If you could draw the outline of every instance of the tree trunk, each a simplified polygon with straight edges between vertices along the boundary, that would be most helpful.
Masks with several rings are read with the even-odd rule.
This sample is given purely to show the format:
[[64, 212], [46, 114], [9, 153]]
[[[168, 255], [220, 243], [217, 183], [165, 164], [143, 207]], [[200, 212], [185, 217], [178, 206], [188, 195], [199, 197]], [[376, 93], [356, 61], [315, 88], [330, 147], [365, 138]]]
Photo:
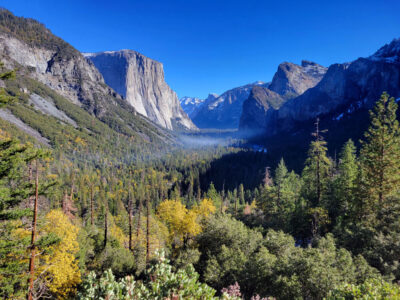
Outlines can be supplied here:
[[133, 250], [132, 237], [132, 205], [133, 207], [132, 203], [131, 192], [129, 191], [128, 209], [128, 214], [129, 232], [129, 250], [131, 251]]
[[67, 201], [68, 194], [67, 196], [67, 191], [65, 190], [62, 198], [61, 209], [62, 207], [62, 212], [65, 214], [67, 214], [67, 203], [68, 199]]
[[[28, 179], [29, 183], [31, 183], [33, 179], [33, 171], [32, 162], [30, 162], [28, 166]], [[29, 208], [33, 208], [33, 204], [32, 202], [34, 201], [34, 197], [30, 196], [28, 200], [28, 204]]]
[[108, 210], [106, 207], [105, 213], [104, 230], [104, 248], [106, 248], [107, 244], [108, 228]]
[[136, 235], [137, 237], [137, 243], [139, 240], [141, 225], [141, 218], [142, 204], [142, 200], [140, 197], [139, 202], [138, 214], [137, 229]]
[[71, 178], [71, 186], [69, 199], [70, 203], [73, 203], [73, 198], [74, 188], [74, 184], [75, 178], [74, 173], [72, 173]]
[[[104, 248], [106, 248], [108, 239], [108, 211], [109, 209], [108, 204], [108, 200], [106, 195], [104, 192], [104, 202], [105, 210], [104, 227]], [[106, 188], [104, 187], [103, 187], [104, 189]]]
[[318, 152], [317, 161], [316, 175], [317, 179], [317, 207], [320, 203], [321, 199], [321, 190], [320, 173], [320, 159], [319, 154]]
[[146, 264], [148, 264], [150, 259], [150, 205], [149, 196], [147, 196], [146, 203], [147, 210], [146, 227]]
[[29, 265], [30, 275], [29, 282], [29, 286], [28, 299], [31, 300], [33, 299], [34, 277], [34, 273], [35, 265], [34, 267], [35, 259], [35, 246], [36, 232], [37, 220], [38, 200], [39, 178], [39, 163], [37, 159], [36, 161], [36, 167], [35, 188], [35, 196], [34, 200], [33, 219], [32, 226], [31, 247], [31, 255]]
[[90, 188], [90, 203], [91, 219], [91, 224], [93, 227], [94, 223], [94, 207], [93, 190], [93, 183]]

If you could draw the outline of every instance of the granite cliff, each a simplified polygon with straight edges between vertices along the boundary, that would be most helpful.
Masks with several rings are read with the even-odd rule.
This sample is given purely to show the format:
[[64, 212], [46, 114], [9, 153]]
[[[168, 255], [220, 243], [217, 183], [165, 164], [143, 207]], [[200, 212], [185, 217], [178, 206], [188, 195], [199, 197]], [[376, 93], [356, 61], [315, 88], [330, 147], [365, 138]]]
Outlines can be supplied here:
[[[115, 91], [105, 83], [103, 77], [91, 61], [87, 60], [82, 54], [69, 44], [53, 34], [42, 24], [34, 20], [15, 16], [5, 9], [0, 9], [0, 59], [6, 69], [17, 69], [19, 81], [13, 85], [18, 86], [21, 97], [30, 98], [30, 104], [34, 110], [46, 114], [52, 111], [52, 116], [63, 122], [66, 120], [62, 113], [53, 109], [45, 110], [45, 108], [55, 105], [56, 101], [50, 98], [61, 97], [74, 104], [77, 108], [70, 107], [71, 110], [82, 116], [87, 113], [96, 118], [92, 123], [100, 121], [116, 134], [118, 133], [147, 140], [171, 141], [171, 135], [149, 120], [137, 114], [136, 110], [131, 106]], [[36, 101], [39, 94], [43, 94], [41, 101]], [[53, 96], [45, 98], [44, 94]], [[50, 92], [47, 88], [54, 92]]]
[[243, 111], [240, 120], [240, 129], [253, 131], [255, 133], [263, 132], [267, 125], [267, 121], [272, 112], [279, 109], [285, 102], [298, 96], [318, 84], [326, 72], [326, 68], [316, 63], [302, 60], [301, 65], [285, 62], [280, 64], [272, 80], [271, 84], [267, 87], [258, 86], [254, 87], [248, 98], [243, 102]]
[[95, 65], [102, 75], [106, 83], [126, 99], [127, 102], [139, 113], [165, 128], [179, 130], [196, 130], [196, 127], [182, 109], [176, 94], [168, 85], [164, 79], [164, 73], [162, 64], [143, 55], [135, 51], [129, 50], [122, 50], [118, 51], [110, 51], [95, 53], [84, 53], [84, 56]]
[[373, 107], [374, 103], [378, 100], [384, 90], [397, 99], [400, 95], [400, 39], [396, 39], [384, 46], [371, 56], [366, 58], [360, 58], [350, 63], [336, 64], [331, 65], [322, 80], [314, 87], [307, 90], [303, 94], [288, 101], [278, 109], [268, 114], [261, 125], [267, 135], [273, 135], [285, 131], [290, 132], [296, 129], [297, 124], [330, 114], [334, 114], [338, 120], [344, 117], [349, 116], [357, 110], [363, 109], [367, 110]]

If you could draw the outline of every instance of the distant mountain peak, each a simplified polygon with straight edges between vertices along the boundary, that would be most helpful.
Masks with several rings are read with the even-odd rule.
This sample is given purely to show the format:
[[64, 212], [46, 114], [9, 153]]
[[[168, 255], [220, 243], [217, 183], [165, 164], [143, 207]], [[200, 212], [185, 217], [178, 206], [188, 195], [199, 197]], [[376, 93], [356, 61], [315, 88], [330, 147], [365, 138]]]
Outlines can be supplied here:
[[372, 55], [373, 56], [367, 57], [371, 60], [378, 61], [384, 61], [390, 63], [400, 63], [400, 38], [394, 38], [390, 43], [385, 45]]
[[328, 69], [314, 62], [303, 60], [300, 65], [295, 64], [290, 62], [284, 62], [279, 65], [276, 73], [275, 74], [269, 87], [271, 90], [277, 93], [286, 98], [291, 97], [291, 98], [295, 95], [299, 95], [303, 93], [308, 89], [315, 86], [322, 78], [325, 74]]
[[217, 98], [220, 96], [218, 94], [214, 93], [210, 93], [206, 99], [213, 98]]
[[303, 60], [301, 61], [301, 65], [302, 67], [313, 66], [322, 66], [312, 61], [307, 60]]
[[262, 81], [257, 81], [252, 83], [237, 87], [226, 91], [220, 95], [214, 94], [209, 94], [202, 105], [199, 105], [193, 113], [189, 114], [195, 124], [201, 128], [210, 128], [227, 129], [238, 128], [242, 109], [243, 103], [248, 97], [253, 87], [258, 86], [268, 86], [269, 84]]
[[[368, 120], [368, 110], [372, 107], [383, 91], [387, 92], [396, 99], [400, 99], [399, 77], [400, 73], [400, 39], [395, 39], [382, 47], [371, 56], [366, 58], [360, 58], [349, 63], [331, 65], [322, 79], [314, 86], [309, 88], [303, 93], [287, 101], [276, 110], [271, 109], [265, 102], [270, 95], [262, 91], [254, 92], [253, 102], [248, 101], [244, 104], [242, 117], [241, 128], [258, 130], [262, 129], [262, 133], [269, 136], [280, 135], [284, 133], [297, 134], [306, 127], [311, 128], [316, 117], [320, 117], [329, 130], [343, 133], [338, 124], [347, 124], [349, 130], [357, 139], [361, 133], [357, 128], [365, 128]], [[314, 83], [305, 76], [305, 72], [318, 71], [322, 66], [302, 61], [302, 67], [287, 63], [281, 65], [276, 74], [276, 80], [271, 83], [270, 89], [282, 95], [287, 95], [287, 91], [291, 92], [304, 86], [304, 83]], [[293, 68], [292, 72], [283, 72], [284, 70]], [[353, 117], [358, 126], [352, 124]]]
[[184, 96], [179, 101], [184, 112], [191, 118], [196, 111], [196, 110], [204, 104], [205, 100], [206, 99], [201, 99], [196, 97], [192, 97]]

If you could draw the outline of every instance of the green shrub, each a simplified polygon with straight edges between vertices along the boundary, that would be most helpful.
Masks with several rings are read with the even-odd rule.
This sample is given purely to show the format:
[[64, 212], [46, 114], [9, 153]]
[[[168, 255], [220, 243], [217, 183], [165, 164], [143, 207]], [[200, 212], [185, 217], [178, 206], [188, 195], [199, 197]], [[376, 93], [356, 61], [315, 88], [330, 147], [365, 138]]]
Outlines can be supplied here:
[[218, 299], [214, 297], [216, 291], [205, 284], [200, 283], [198, 280], [199, 276], [191, 265], [187, 266], [185, 269], [181, 269], [176, 272], [172, 272], [172, 267], [167, 259], [165, 259], [163, 253], [161, 253], [156, 264], [147, 270], [147, 276], [144, 282], [136, 281], [134, 277], [130, 276], [117, 280], [110, 269], [105, 271], [102, 276], [98, 278], [94, 272], [91, 272], [83, 283], [82, 290], [78, 295], [79, 299], [168, 299], [172, 297], [178, 299]]
[[349, 284], [344, 284], [331, 291], [327, 296], [326, 300], [367, 300], [400, 299], [400, 289], [399, 285], [386, 282], [382, 280], [368, 280], [364, 283], [359, 285]]

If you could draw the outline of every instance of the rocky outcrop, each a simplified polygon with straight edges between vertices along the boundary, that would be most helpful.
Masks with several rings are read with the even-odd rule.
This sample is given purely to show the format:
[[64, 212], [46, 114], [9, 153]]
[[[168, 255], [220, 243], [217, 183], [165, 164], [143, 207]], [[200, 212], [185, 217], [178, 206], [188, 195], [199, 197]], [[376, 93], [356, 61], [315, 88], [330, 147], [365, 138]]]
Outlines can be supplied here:
[[3, 57], [4, 62], [9, 65], [13, 61], [31, 70], [31, 76], [55, 90], [61, 95], [67, 98], [73, 103], [86, 108], [92, 112], [96, 110], [100, 110], [103, 106], [95, 102], [99, 97], [103, 98], [109, 96], [118, 97], [117, 93], [104, 84], [103, 78], [94, 65], [86, 60], [79, 52], [75, 52], [72, 56], [64, 57], [60, 50], [54, 50], [43, 47], [32, 47], [23, 41], [4, 32], [0, 32], [0, 53]]
[[[325, 73], [327, 68], [313, 62], [303, 60], [301, 65], [285, 62], [279, 65], [278, 69], [273, 78], [271, 83], [257, 82], [229, 90], [218, 97], [210, 101], [206, 101], [191, 117], [195, 124], [201, 128], [216, 128], [220, 129], [231, 128], [242, 128], [250, 129], [250, 127], [255, 129], [264, 126], [264, 121], [261, 121], [265, 109], [262, 105], [263, 102], [275, 102], [279, 97], [281, 103], [289, 99], [291, 99], [303, 93], [308, 89], [315, 86], [322, 78]], [[252, 89], [257, 87], [256, 93], [249, 97]], [[261, 93], [259, 87], [269, 90]], [[259, 116], [256, 108], [256, 107], [260, 107]], [[257, 97], [263, 94], [260, 99]], [[255, 104], [250, 102], [255, 100]], [[259, 119], [260, 124], [256, 123]], [[271, 99], [266, 99], [271, 96]]]
[[326, 72], [327, 68], [324, 67], [313, 62], [303, 60], [301, 66], [293, 63], [285, 62], [279, 65], [277, 70], [269, 87], [269, 89], [277, 93], [286, 98], [292, 98], [296, 96], [300, 95], [310, 88], [315, 86], [322, 78]]
[[394, 39], [391, 43], [387, 44], [379, 49], [378, 51], [368, 58], [369, 60], [378, 61], [383, 61], [389, 63], [400, 63], [400, 38], [396, 38], [398, 39]]
[[379, 98], [384, 90], [397, 99], [400, 95], [400, 38], [381, 48], [373, 55], [367, 58], [360, 58], [350, 63], [342, 64], [335, 64], [330, 66], [326, 74], [318, 84], [301, 95], [285, 103], [279, 110], [275, 111], [266, 117], [263, 127], [268, 135], [273, 135], [285, 131], [294, 131], [297, 123], [315, 119], [317, 117], [336, 112], [334, 113], [340, 116], [353, 113], [354, 109], [370, 109]]
[[271, 114], [272, 111], [278, 109], [285, 101], [283, 97], [267, 88], [256, 86], [252, 90], [248, 98], [243, 105], [243, 111], [242, 116], [240, 122], [241, 126], [241, 130], [248, 131], [252, 131], [248, 134], [254, 134], [261, 133], [258, 129], [265, 128], [266, 124], [265, 123], [267, 119], [267, 114]]
[[268, 84], [261, 82], [255, 82], [257, 83], [250, 84], [232, 89], [225, 92], [219, 96], [212, 94], [211, 93], [202, 106], [192, 114], [191, 118], [198, 127], [203, 128], [232, 129], [238, 128], [240, 119], [242, 112], [243, 103], [248, 97], [251, 91], [254, 86], [267, 86]]
[[181, 107], [176, 94], [168, 85], [164, 79], [164, 73], [162, 64], [146, 57], [136, 51], [128, 50], [123, 50], [119, 51], [109, 51], [97, 53], [85, 53], [84, 55], [94, 64], [104, 77], [105, 82], [125, 98], [128, 103], [138, 112], [158, 124], [169, 129], [177, 129], [196, 130], [196, 126], [191, 121]]
[[303, 60], [301, 65], [285, 62], [279, 65], [271, 83], [268, 87], [254, 87], [252, 92], [248, 98], [243, 104], [243, 111], [240, 120], [240, 129], [254, 133], [259, 133], [264, 131], [267, 126], [270, 117], [266, 117], [272, 115], [272, 111], [276, 111], [283, 103], [300, 95], [317, 84], [323, 77], [326, 72], [327, 68], [313, 62]]

